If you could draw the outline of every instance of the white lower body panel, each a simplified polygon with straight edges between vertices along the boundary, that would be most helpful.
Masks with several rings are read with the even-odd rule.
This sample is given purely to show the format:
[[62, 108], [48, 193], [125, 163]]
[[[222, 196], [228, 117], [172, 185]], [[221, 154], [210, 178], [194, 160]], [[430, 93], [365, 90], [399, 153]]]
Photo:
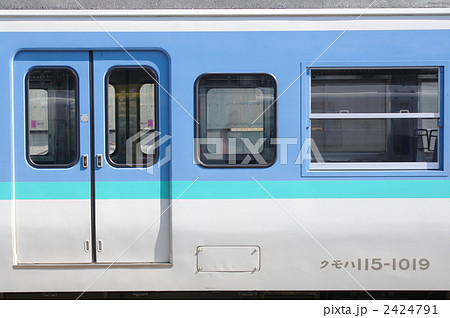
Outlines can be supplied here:
[[[14, 266], [14, 258], [11, 202], [1, 200], [0, 229], [0, 291], [6, 292], [19, 291], [84, 291], [89, 287], [87, 291], [239, 290], [450, 290], [450, 282], [445, 278], [450, 269], [450, 199], [277, 199], [278, 204], [272, 200], [185, 200], [179, 199], [172, 205], [172, 267], [112, 267], [105, 271], [104, 267], [18, 268]], [[198, 246], [258, 246], [260, 255], [260, 269], [249, 272], [198, 272], [196, 252]], [[413, 268], [413, 259], [427, 259], [429, 266], [425, 269]], [[410, 263], [407, 269], [404, 260], [400, 269], [398, 262], [406, 259]], [[335, 260], [340, 262], [342, 268], [333, 265]], [[362, 267], [358, 269], [358, 259], [362, 259]], [[370, 262], [368, 270], [365, 266], [366, 258]], [[384, 265], [378, 269], [378, 258]], [[397, 263], [397, 268], [393, 269], [393, 258]], [[111, 200], [113, 204], [119, 204], [120, 200]], [[373, 269], [373, 259], [377, 259]]]
[[92, 260], [91, 243], [91, 215], [90, 200], [16, 200], [16, 229], [17, 253], [18, 263], [90, 263]]
[[150, 263], [154, 262], [165, 263], [169, 263], [169, 245], [170, 233], [169, 229], [170, 213], [168, 204], [169, 200], [145, 199], [135, 199], [133, 200], [96, 200], [97, 258], [98, 263], [124, 262], [145, 263]]

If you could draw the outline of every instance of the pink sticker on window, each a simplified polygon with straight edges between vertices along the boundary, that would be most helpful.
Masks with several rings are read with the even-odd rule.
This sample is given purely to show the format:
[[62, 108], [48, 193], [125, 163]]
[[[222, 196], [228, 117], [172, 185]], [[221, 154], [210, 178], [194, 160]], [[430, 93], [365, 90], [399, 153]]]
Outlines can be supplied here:
[[153, 120], [148, 120], [148, 127], [153, 127]]
[[31, 123], [31, 128], [36, 128], [37, 126], [37, 121], [36, 120], [32, 120]]

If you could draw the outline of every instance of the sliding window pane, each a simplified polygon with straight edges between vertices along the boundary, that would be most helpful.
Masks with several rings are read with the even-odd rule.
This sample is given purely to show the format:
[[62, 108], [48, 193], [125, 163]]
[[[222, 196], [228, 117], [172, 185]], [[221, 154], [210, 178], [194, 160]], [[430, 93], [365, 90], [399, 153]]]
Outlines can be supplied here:
[[[439, 131], [437, 119], [340, 119], [312, 120], [312, 131], [311, 136], [325, 162], [437, 162], [438, 154], [438, 141]], [[317, 162], [315, 157], [312, 162]]]
[[312, 113], [388, 113], [439, 113], [438, 84], [438, 68], [425, 68], [423, 69], [370, 69], [334, 70], [312, 70], [311, 81], [311, 107]]

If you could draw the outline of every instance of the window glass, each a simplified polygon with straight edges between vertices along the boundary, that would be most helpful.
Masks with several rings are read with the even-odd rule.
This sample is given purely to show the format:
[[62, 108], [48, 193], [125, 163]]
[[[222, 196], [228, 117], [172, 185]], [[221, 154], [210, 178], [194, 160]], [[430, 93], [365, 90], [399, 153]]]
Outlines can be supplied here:
[[115, 140], [116, 135], [115, 124], [116, 123], [115, 118], [116, 114], [115, 113], [115, 89], [113, 85], [109, 84], [108, 85], [108, 96], [107, 94], [108, 100], [108, 138], [109, 154], [111, 154], [115, 151], [116, 145], [116, 138]]
[[312, 99], [311, 104], [312, 113], [433, 113], [438, 113], [438, 74], [437, 69], [394, 69], [390, 70], [380, 69], [359, 69], [357, 70], [312, 70], [311, 95]]
[[108, 105], [107, 104], [108, 113], [107, 120], [108, 134], [107, 147], [110, 161], [115, 165], [127, 167], [146, 166], [153, 164], [157, 157], [157, 149], [156, 145], [158, 124], [156, 120], [156, 75], [150, 68], [121, 68], [112, 69], [108, 75], [107, 95]]
[[197, 120], [199, 124], [197, 128], [197, 137], [198, 149], [201, 163], [207, 166], [231, 166], [235, 165], [256, 166], [269, 166], [275, 159], [275, 147], [270, 143], [270, 139], [275, 137], [275, 82], [272, 76], [264, 74], [209, 74], [201, 77], [197, 84]]
[[27, 80], [28, 89], [27, 96], [27, 116], [28, 120], [27, 127], [27, 143], [29, 160], [32, 164], [38, 166], [66, 166], [74, 164], [77, 160], [78, 154], [78, 127], [77, 114], [78, 112], [76, 98], [77, 94], [76, 89], [76, 76], [70, 69], [48, 69], [40, 68], [32, 70], [28, 75]]
[[[384, 165], [376, 165], [376, 163], [405, 163], [394, 167], [401, 169], [438, 169], [438, 138], [440, 134], [438, 124], [440, 116], [439, 101], [438, 68], [426, 68], [422, 69], [377, 69], [373, 70], [363, 69], [327, 70], [319, 69], [311, 71], [311, 136], [321, 156], [313, 155], [311, 168], [320, 167], [314, 164], [323, 159], [320, 168], [326, 168], [328, 163], [341, 163], [340, 167], [344, 169], [355, 167], [351, 163], [374, 163], [373, 167], [382, 169]], [[328, 165], [334, 168], [340, 165]]]
[[[319, 150], [325, 162], [437, 162], [437, 149], [436, 145], [438, 133], [438, 123], [436, 119], [328, 119], [324, 120], [312, 120], [312, 131], [311, 135]], [[313, 162], [317, 162], [318, 158], [314, 157]]]
[[49, 146], [48, 133], [48, 94], [46, 89], [29, 89], [29, 122], [28, 124], [30, 128], [29, 147], [29, 154], [32, 156], [41, 155], [47, 155]]
[[154, 130], [155, 121], [155, 111], [154, 107], [155, 107], [154, 103], [155, 99], [154, 97], [155, 85], [153, 84], [143, 84], [140, 89], [140, 130]]

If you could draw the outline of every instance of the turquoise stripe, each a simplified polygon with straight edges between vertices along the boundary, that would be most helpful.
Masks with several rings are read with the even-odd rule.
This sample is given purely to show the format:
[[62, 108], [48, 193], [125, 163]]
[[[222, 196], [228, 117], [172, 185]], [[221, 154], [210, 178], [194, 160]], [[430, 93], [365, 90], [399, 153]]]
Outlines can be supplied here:
[[41, 200], [64, 199], [90, 199], [90, 182], [16, 182], [16, 199], [21, 200]]
[[[412, 198], [450, 198], [450, 180], [379, 180], [343, 181], [345, 180], [327, 181], [259, 181], [259, 185], [256, 181], [199, 181], [193, 183], [189, 181], [177, 181], [171, 182], [173, 199], [255, 199], [280, 198]], [[16, 187], [16, 198], [24, 200], [55, 199], [90, 199], [90, 184], [86, 182], [17, 182]], [[148, 181], [150, 182], [96, 182], [96, 198], [101, 199], [150, 199], [169, 198], [169, 182]], [[0, 183], [0, 200], [11, 200], [11, 183]]]
[[0, 182], [0, 200], [11, 200], [12, 198], [12, 184], [8, 182]]
[[165, 199], [169, 198], [169, 182], [145, 181], [143, 182], [96, 182], [96, 198], [101, 199]]
[[[345, 181], [322, 181], [260, 181], [259, 184], [254, 181], [245, 181], [241, 182], [227, 181], [208, 181], [204, 182], [200, 181], [196, 182], [180, 197], [184, 199], [258, 199], [274, 197], [275, 198], [450, 198], [450, 181], [446, 180], [425, 180], [421, 181], [411, 180], [389, 180]], [[179, 197], [182, 193], [192, 182], [173, 182], [173, 198]]]

